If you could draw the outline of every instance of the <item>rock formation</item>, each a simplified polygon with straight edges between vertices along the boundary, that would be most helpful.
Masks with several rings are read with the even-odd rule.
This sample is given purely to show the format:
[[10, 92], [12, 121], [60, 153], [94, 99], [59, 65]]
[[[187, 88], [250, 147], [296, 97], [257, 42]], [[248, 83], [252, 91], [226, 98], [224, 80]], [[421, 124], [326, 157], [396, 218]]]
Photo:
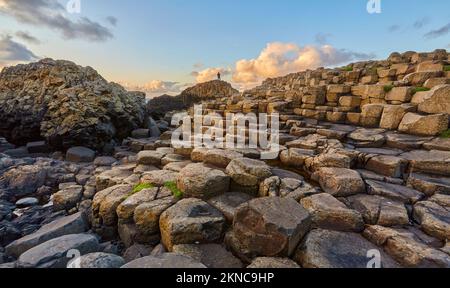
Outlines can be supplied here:
[[184, 90], [181, 94], [176, 96], [164, 95], [152, 99], [148, 101], [147, 106], [150, 115], [156, 119], [159, 119], [164, 117], [166, 113], [173, 111], [177, 111], [186, 109], [195, 104], [199, 103], [204, 100], [213, 100], [223, 98], [230, 98], [234, 95], [240, 93], [228, 83], [220, 80], [215, 80], [198, 84]]
[[[368, 251], [376, 252], [382, 257], [376, 266], [417, 268], [450, 267], [450, 142], [448, 138], [449, 56], [444, 50], [429, 53], [393, 53], [388, 60], [356, 63], [341, 69], [319, 69], [266, 80], [261, 86], [232, 97], [205, 96], [201, 101], [206, 111], [224, 115], [231, 112], [280, 113], [280, 151], [274, 153], [275, 160], [261, 161], [264, 148], [233, 148], [172, 147], [171, 137], [177, 127], [169, 127], [158, 137], [150, 137], [148, 131], [136, 131], [117, 146], [111, 156], [97, 156], [93, 150], [74, 146], [65, 153], [49, 153], [39, 142], [16, 148], [0, 137], [0, 267], [72, 267], [78, 263], [81, 267], [168, 268], [237, 268], [244, 267], [365, 268], [376, 259], [368, 258]], [[78, 249], [82, 255], [77, 261], [62, 257], [72, 249]], [[233, 135], [229, 129], [224, 135], [248, 140], [249, 134]]]
[[35, 63], [5, 68], [0, 75], [0, 134], [13, 143], [20, 144], [40, 139], [46, 139], [55, 148], [65, 148], [77, 145], [82, 145], [101, 150], [108, 145], [112, 145], [129, 136], [132, 130], [142, 126], [145, 118], [144, 94], [125, 91], [122, 87], [114, 83], [109, 83], [90, 67], [82, 67], [67, 61], [55, 61], [48, 58]]
[[185, 105], [190, 106], [195, 103], [205, 100], [210, 100], [219, 99], [224, 97], [229, 98], [234, 95], [239, 93], [239, 91], [235, 89], [228, 83], [224, 81], [218, 80], [215, 80], [207, 82], [198, 84], [185, 90], [181, 94], [181, 96]]
[[183, 110], [189, 107], [185, 104], [181, 95], [175, 96], [163, 95], [149, 100], [147, 104], [147, 109], [149, 113], [152, 117], [156, 119], [160, 119], [164, 117], [168, 112], [175, 111]]

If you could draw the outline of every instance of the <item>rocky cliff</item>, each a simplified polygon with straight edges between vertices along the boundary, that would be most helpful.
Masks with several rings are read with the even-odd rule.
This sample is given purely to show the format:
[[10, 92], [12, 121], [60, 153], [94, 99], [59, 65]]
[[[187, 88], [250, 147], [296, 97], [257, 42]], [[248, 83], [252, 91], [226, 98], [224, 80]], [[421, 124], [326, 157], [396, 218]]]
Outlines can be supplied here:
[[102, 149], [107, 145], [111, 144], [128, 136], [132, 130], [141, 126], [145, 119], [145, 95], [141, 93], [128, 92], [118, 84], [109, 83], [90, 67], [82, 67], [68, 61], [45, 59], [35, 63], [5, 68], [0, 75], [0, 134], [15, 144], [21, 144], [38, 139], [45, 139], [56, 148], [63, 148], [78, 145], [86, 146], [97, 149]]
[[[136, 131], [119, 146], [111, 156], [97, 156], [93, 150], [75, 146], [66, 152], [45, 153], [37, 143], [29, 143], [25, 149], [16, 148], [0, 137], [0, 268], [58, 268], [77, 265], [81, 268], [244, 268], [367, 268], [367, 251], [380, 251], [379, 265], [384, 268], [450, 268], [450, 139], [447, 132], [437, 136], [419, 136], [411, 134], [436, 135], [448, 127], [449, 81], [448, 53], [440, 50], [430, 53], [393, 53], [388, 60], [356, 63], [343, 68], [307, 71], [265, 81], [260, 87], [236, 96], [205, 100], [203, 104], [211, 112], [224, 115], [230, 112], [278, 112], [280, 116], [279, 140], [282, 146], [272, 161], [261, 161], [264, 149], [233, 148], [173, 147], [171, 140], [175, 127], [167, 127], [159, 138], [146, 131]], [[223, 131], [224, 139], [250, 140], [250, 129], [238, 134], [235, 128]], [[83, 252], [79, 260], [68, 263], [67, 252], [75, 249]], [[203, 132], [216, 125], [205, 121]], [[23, 157], [17, 157], [17, 149], [28, 151]]]
[[173, 111], [182, 110], [187, 108], [183, 101], [182, 95], [174, 96], [167, 95], [163, 95], [152, 99], [148, 101], [147, 106], [148, 111], [150, 115], [156, 119], [160, 119], [164, 117], [166, 113]]
[[446, 50], [438, 50], [428, 53], [406, 52], [402, 54], [393, 52], [387, 60], [369, 61], [354, 63], [345, 67], [330, 69], [322, 68], [300, 72], [277, 78], [266, 79], [261, 86], [244, 92], [241, 101], [228, 102], [227, 110], [240, 110], [258, 112], [289, 111], [303, 117], [336, 123], [342, 123], [367, 127], [378, 127], [391, 130], [398, 130], [405, 133], [426, 136], [435, 136], [448, 129], [448, 117], [450, 113], [450, 57]]
[[168, 112], [186, 109], [195, 104], [205, 100], [214, 100], [222, 98], [230, 98], [240, 92], [235, 89], [228, 82], [217, 80], [207, 82], [198, 84], [187, 89], [177, 96], [164, 95], [151, 99], [147, 104], [147, 108], [151, 116], [157, 118], [162, 118]]
[[225, 97], [230, 97], [235, 94], [239, 93], [239, 91], [235, 89], [228, 83], [224, 81], [218, 80], [214, 80], [207, 82], [198, 84], [185, 90], [181, 94], [184, 103], [188, 106], [196, 102], [204, 100], [208, 100], [217, 99]]

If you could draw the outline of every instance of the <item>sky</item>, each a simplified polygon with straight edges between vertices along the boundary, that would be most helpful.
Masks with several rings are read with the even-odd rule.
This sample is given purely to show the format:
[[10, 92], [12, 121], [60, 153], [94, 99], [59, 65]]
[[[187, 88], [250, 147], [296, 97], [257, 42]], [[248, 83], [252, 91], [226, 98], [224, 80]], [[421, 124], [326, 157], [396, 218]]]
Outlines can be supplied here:
[[[420, 51], [432, 51], [436, 49], [450, 49], [450, 1], [444, 0], [277, 0], [230, 0], [222, 1], [198, 0], [0, 0], [0, 67], [35, 61], [46, 57], [69, 60], [83, 66], [91, 66], [108, 80], [120, 83], [129, 89], [146, 91], [150, 97], [166, 93], [175, 95], [188, 86], [214, 79], [218, 72], [235, 87], [242, 90], [256, 86], [265, 79], [312, 68], [342, 66], [355, 61], [387, 58], [391, 52]], [[368, 1], [380, 1], [381, 13], [369, 13], [367, 7]]]

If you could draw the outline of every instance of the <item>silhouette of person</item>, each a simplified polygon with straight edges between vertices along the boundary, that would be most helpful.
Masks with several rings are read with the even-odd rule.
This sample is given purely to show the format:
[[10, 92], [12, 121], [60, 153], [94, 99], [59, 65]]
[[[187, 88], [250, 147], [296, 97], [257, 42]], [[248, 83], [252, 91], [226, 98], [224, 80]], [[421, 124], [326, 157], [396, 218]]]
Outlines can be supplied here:
[[221, 80], [221, 75], [219, 71], [217, 74], [218, 80]]

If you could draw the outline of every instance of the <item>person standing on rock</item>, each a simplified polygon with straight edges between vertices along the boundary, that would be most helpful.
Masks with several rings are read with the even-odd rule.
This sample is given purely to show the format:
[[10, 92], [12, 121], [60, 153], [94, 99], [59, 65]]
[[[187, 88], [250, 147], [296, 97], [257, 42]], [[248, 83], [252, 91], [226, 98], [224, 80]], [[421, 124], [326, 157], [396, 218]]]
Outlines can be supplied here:
[[221, 80], [221, 73], [219, 72], [218, 71], [217, 76], [218, 80]]

